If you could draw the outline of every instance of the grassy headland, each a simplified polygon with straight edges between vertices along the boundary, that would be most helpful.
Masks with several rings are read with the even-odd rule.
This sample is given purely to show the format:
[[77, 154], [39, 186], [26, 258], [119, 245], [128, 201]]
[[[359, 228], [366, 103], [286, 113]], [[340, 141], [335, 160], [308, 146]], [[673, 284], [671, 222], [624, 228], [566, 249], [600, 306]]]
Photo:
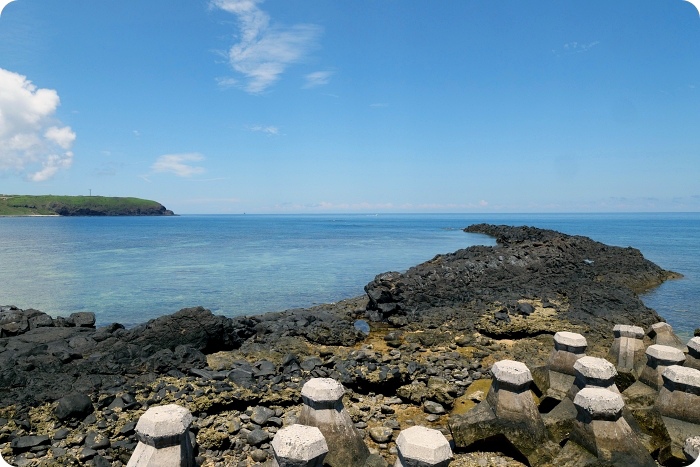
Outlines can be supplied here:
[[172, 211], [168, 210], [159, 203], [155, 201], [129, 197], [76, 196], [42, 195], [38, 196], [24, 195], [0, 195], [0, 216], [9, 216], [53, 215], [72, 216], [118, 216], [151, 215], [173, 215]]

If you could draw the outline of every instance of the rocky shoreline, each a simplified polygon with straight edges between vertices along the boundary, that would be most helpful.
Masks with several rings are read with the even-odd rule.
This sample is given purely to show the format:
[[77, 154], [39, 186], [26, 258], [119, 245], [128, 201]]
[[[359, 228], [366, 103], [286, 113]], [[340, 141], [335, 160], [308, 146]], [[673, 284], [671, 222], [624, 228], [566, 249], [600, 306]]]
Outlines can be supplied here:
[[[376, 465], [392, 465], [396, 457], [395, 439], [399, 430], [417, 423], [439, 429], [449, 437], [448, 416], [466, 412], [488, 393], [491, 365], [504, 358], [518, 360], [533, 368], [544, 365], [552, 349], [552, 334], [562, 331], [581, 333], [588, 339], [588, 355], [605, 356], [612, 342], [613, 325], [626, 324], [647, 327], [664, 320], [644, 305], [636, 294], [677, 276], [646, 260], [637, 249], [613, 247], [586, 238], [533, 228], [478, 224], [465, 230], [496, 236], [497, 247], [476, 246], [433, 258], [404, 272], [381, 273], [365, 287], [366, 296], [311, 308], [232, 318], [216, 316], [204, 308], [188, 308], [128, 330], [116, 323], [96, 330], [93, 315], [85, 312], [55, 319], [39, 311], [0, 307], [0, 453], [14, 465], [125, 465], [135, 447], [134, 424], [149, 406], [175, 402], [188, 408], [195, 417], [193, 431], [201, 465], [267, 465], [271, 460], [269, 440], [280, 427], [293, 423], [299, 413], [301, 386], [312, 377], [331, 377], [341, 382], [347, 390], [345, 405], [373, 453]], [[479, 452], [457, 452], [452, 465], [521, 465], [517, 460], [483, 450]]]

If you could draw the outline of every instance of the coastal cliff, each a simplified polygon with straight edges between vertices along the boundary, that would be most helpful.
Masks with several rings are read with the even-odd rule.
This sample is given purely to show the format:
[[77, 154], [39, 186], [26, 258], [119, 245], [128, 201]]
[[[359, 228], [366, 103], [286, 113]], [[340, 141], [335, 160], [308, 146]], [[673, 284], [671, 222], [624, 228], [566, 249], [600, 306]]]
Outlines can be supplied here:
[[[365, 287], [365, 296], [310, 308], [231, 318], [216, 316], [204, 308], [187, 308], [128, 330], [116, 323], [96, 330], [92, 314], [80, 313], [56, 319], [36, 310], [21, 310], [8, 306], [0, 308], [0, 450], [6, 459], [20, 459], [28, 465], [77, 465], [89, 461], [125, 465], [135, 446], [134, 424], [149, 406], [167, 403], [182, 404], [194, 413], [199, 462], [205, 465], [261, 465], [270, 458], [268, 437], [298, 416], [301, 386], [311, 377], [333, 377], [348, 389], [346, 406], [369, 446], [392, 463], [393, 431], [417, 423], [446, 430], [446, 414], [464, 413], [488, 392], [491, 365], [502, 358], [520, 360], [532, 368], [543, 365], [552, 349], [552, 335], [559, 331], [572, 331], [586, 335], [589, 355], [604, 356], [612, 342], [612, 328], [618, 323], [647, 327], [663, 319], [640, 301], [637, 293], [678, 275], [645, 260], [638, 250], [605, 245], [587, 238], [540, 229], [479, 224], [465, 229], [497, 237], [497, 247], [476, 246], [436, 257], [405, 272], [382, 273]], [[453, 465], [485, 465], [487, 457], [508, 466], [521, 464], [496, 454], [459, 452]], [[26, 450], [11, 448], [11, 441], [22, 438], [38, 442]], [[269, 434], [266, 439], [252, 439], [251, 432]], [[260, 411], [269, 414], [262, 422], [257, 415]]]
[[75, 196], [59, 196], [49, 195], [39, 196], [17, 195], [0, 195], [0, 215], [5, 216], [57, 215], [64, 216], [170, 216], [175, 214], [156, 201], [130, 197]]

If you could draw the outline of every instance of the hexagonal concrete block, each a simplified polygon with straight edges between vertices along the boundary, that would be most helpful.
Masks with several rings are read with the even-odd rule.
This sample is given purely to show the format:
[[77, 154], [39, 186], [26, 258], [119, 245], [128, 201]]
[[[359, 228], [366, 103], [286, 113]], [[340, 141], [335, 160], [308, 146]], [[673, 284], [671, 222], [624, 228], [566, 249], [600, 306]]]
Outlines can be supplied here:
[[491, 371], [496, 381], [514, 386], [523, 386], [532, 382], [532, 375], [530, 371], [524, 363], [510, 360], [502, 360], [493, 364]]
[[672, 332], [672, 328], [668, 323], [664, 322], [659, 322], [651, 325], [651, 330], [652, 330], [657, 333], [664, 332]]
[[614, 365], [605, 359], [590, 356], [586, 356], [577, 360], [574, 365], [574, 369], [584, 377], [583, 378], [604, 381], [608, 381], [613, 379], [617, 375], [617, 371]]
[[695, 352], [700, 354], [700, 336], [697, 336], [690, 339], [687, 344], [687, 347], [691, 350], [695, 351]]
[[649, 346], [646, 351], [646, 355], [658, 362], [661, 362], [673, 365], [674, 364], [682, 364], [685, 359], [685, 355], [681, 350], [668, 346], [656, 344]]
[[324, 437], [320, 430], [316, 427], [293, 424], [278, 431], [271, 443], [276, 459], [280, 467], [295, 466], [321, 466], [324, 458], [328, 452], [328, 446]]
[[440, 431], [420, 426], [414, 426], [401, 431], [397, 439], [396, 444], [399, 458], [395, 465], [399, 467], [424, 466], [446, 466], [452, 458], [452, 452], [448, 441]]
[[672, 384], [669, 386], [676, 387], [689, 388], [692, 392], [697, 393], [700, 389], [700, 370], [676, 365], [672, 365], [665, 369], [661, 376]]
[[573, 352], [584, 352], [587, 347], [587, 342], [584, 336], [580, 334], [566, 331], [563, 331], [555, 333], [554, 338], [555, 348], [558, 350], [567, 350]]
[[668, 323], [660, 322], [652, 325], [647, 333], [651, 339], [653, 344], [657, 344], [664, 345], [676, 348], [686, 353], [687, 348], [673, 331], [673, 328]]
[[157, 448], [165, 447], [179, 444], [182, 438], [187, 432], [194, 418], [186, 408], [173, 404], [150, 407], [139, 419], [135, 428], [139, 441]]
[[643, 339], [644, 335], [644, 329], [638, 326], [626, 325], [622, 325], [618, 324], [613, 327], [614, 338], [623, 337], [638, 339]]
[[578, 410], [584, 411], [592, 420], [616, 420], [620, 417], [624, 404], [624, 400], [620, 394], [603, 388], [584, 388], [578, 392], [574, 400], [574, 404]]
[[303, 385], [301, 394], [305, 401], [322, 404], [334, 403], [342, 399], [345, 392], [345, 390], [341, 383], [331, 378], [313, 378]]

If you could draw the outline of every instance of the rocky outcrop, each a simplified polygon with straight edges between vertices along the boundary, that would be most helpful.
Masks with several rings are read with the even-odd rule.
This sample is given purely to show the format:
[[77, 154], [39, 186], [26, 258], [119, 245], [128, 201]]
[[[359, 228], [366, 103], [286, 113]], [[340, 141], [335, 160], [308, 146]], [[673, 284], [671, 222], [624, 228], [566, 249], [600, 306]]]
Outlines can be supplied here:
[[88, 207], [67, 205], [59, 203], [53, 203], [46, 206], [51, 210], [57, 214], [63, 216], [174, 216], [173, 212], [157, 202], [155, 206], [132, 206], [128, 205], [112, 206], [107, 205], [103, 206], [97, 205]]
[[646, 307], [636, 294], [678, 274], [664, 270], [644, 258], [637, 249], [608, 246], [585, 237], [567, 235], [552, 231], [528, 227], [513, 227], [481, 224], [467, 227], [466, 231], [491, 235], [497, 238], [497, 247], [475, 246], [445, 255], [440, 255], [401, 274], [396, 272], [380, 274], [365, 287], [369, 300], [367, 315], [370, 320], [400, 324], [451, 321], [458, 328], [477, 331], [493, 337], [513, 338], [571, 330], [572, 326], [585, 333], [607, 333], [614, 323], [647, 326], [662, 320], [655, 311]]

